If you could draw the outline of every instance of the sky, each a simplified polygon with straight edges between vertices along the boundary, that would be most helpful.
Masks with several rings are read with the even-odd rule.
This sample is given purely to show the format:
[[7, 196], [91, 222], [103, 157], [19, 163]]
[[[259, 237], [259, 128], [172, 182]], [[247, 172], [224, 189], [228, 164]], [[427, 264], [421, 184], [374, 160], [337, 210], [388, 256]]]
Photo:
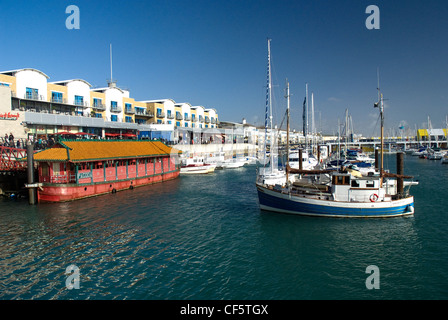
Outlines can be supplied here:
[[[291, 104], [291, 126], [297, 130], [302, 129], [302, 107], [307, 82], [309, 95], [313, 92], [316, 130], [328, 134], [337, 134], [339, 122], [344, 123], [346, 110], [351, 117], [354, 131], [367, 137], [379, 135], [379, 111], [372, 106], [378, 99], [377, 70], [385, 103], [385, 133], [405, 133], [416, 128], [426, 128], [430, 119], [433, 128], [445, 128], [448, 111], [448, 1], [394, 0], [202, 0], [100, 1], [62, 0], [48, 1], [0, 0], [0, 71], [24, 68], [35, 68], [47, 74], [50, 82], [76, 78], [84, 79], [95, 87], [104, 87], [110, 76], [110, 43], [112, 47], [113, 76], [119, 87], [129, 89], [131, 97], [137, 100], [172, 99], [177, 103], [185, 102], [218, 110], [220, 121], [246, 122], [256, 125], [264, 125], [267, 61], [267, 38], [271, 39], [274, 123], [281, 124], [286, 108], [284, 92], [286, 78], [290, 82]], [[70, 4], [79, 7], [79, 29], [68, 29], [65, 22], [71, 16], [65, 10]], [[365, 22], [372, 14], [365, 11], [370, 4], [379, 8], [379, 29], [368, 30]]]

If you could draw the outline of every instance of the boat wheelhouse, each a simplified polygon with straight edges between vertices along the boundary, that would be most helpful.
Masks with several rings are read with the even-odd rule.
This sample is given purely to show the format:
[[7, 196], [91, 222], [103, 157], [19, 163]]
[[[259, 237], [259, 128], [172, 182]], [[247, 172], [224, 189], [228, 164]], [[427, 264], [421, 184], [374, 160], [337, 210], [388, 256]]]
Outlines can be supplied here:
[[144, 141], [126, 140], [112, 141], [90, 140], [61, 140], [53, 147], [34, 154], [34, 160], [38, 165], [38, 175], [39, 179], [38, 202], [64, 202], [123, 190], [173, 179], [179, 176], [179, 166], [174, 162], [180, 151], [167, 146], [159, 141]]

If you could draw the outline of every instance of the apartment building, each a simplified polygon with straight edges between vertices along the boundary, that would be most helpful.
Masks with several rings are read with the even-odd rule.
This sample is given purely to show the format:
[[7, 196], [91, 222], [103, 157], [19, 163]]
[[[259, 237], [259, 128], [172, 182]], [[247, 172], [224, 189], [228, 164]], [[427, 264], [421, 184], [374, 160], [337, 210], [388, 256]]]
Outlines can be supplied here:
[[[78, 133], [82, 132], [94, 134], [103, 137], [119, 134], [129, 134], [147, 138], [162, 137], [167, 138], [177, 127], [188, 128], [209, 128], [216, 127], [218, 114], [215, 109], [206, 109], [202, 106], [194, 107], [189, 103], [176, 103], [171, 99], [164, 99], [137, 101], [131, 97], [129, 91], [118, 87], [115, 82], [110, 81], [106, 87], [94, 88], [88, 81], [81, 79], [72, 79], [60, 81], [49, 82], [49, 76], [39, 70], [30, 68], [19, 69], [0, 72], [0, 113], [6, 115], [10, 112], [14, 117], [1, 117], [1, 125], [0, 130], [11, 132], [18, 137], [25, 138], [31, 135], [47, 135], [62, 132]], [[202, 126], [206, 121], [208, 115], [210, 123]], [[5, 119], [14, 119], [6, 122]]]

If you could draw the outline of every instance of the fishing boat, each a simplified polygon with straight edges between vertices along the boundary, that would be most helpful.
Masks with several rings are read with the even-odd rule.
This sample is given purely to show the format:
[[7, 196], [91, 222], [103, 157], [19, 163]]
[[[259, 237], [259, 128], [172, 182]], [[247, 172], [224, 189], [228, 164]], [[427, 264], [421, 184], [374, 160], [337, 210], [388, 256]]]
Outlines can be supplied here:
[[209, 163], [205, 163], [204, 158], [195, 156], [194, 157], [190, 157], [181, 159], [181, 163], [180, 174], [206, 174], [214, 172], [215, 168], [216, 168], [216, 164]]
[[51, 148], [35, 153], [33, 157], [38, 166], [38, 183], [37, 194], [39, 202], [63, 202], [131, 189], [137, 187], [178, 178], [180, 172], [179, 167], [175, 162], [176, 156], [181, 152], [158, 141], [114, 140], [105, 141], [99, 140], [60, 140]]
[[[291, 168], [287, 162], [286, 169], [286, 178], [284, 184], [271, 185], [263, 184], [258, 178], [256, 182], [260, 209], [282, 213], [326, 217], [344, 217], [373, 218], [394, 217], [414, 214], [414, 197], [409, 195], [409, 186], [418, 184], [418, 182], [410, 181], [405, 182], [404, 179], [412, 179], [412, 177], [403, 175], [403, 169], [400, 165], [397, 174], [392, 174], [383, 170], [383, 132], [384, 118], [383, 114], [384, 106], [382, 96], [379, 91], [379, 102], [374, 105], [380, 109], [381, 121], [381, 168], [377, 173], [366, 176], [360, 175], [354, 175], [346, 171], [300, 170]], [[290, 182], [288, 174], [297, 174], [302, 177], [300, 183]], [[326, 180], [321, 179], [322, 175], [331, 178]], [[289, 111], [288, 113], [288, 128], [289, 126]], [[287, 140], [288, 148], [289, 153], [289, 140]], [[402, 157], [402, 153], [396, 155]], [[289, 100], [289, 93], [286, 98]]]

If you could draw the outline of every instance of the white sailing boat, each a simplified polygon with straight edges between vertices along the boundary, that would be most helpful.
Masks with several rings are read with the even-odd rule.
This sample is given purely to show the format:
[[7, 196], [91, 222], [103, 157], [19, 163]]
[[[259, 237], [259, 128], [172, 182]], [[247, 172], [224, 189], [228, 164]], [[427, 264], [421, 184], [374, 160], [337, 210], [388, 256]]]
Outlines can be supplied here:
[[[271, 39], [267, 39], [268, 45], [268, 56], [267, 79], [266, 104], [265, 117], [265, 132], [263, 153], [264, 151], [262, 162], [263, 167], [257, 168], [257, 181], [265, 185], [285, 184], [286, 180], [286, 176], [285, 171], [278, 169], [278, 163], [276, 138], [274, 136], [272, 110], [272, 90], [271, 67], [271, 56], [270, 43]], [[267, 156], [267, 143], [268, 137], [267, 133], [268, 129], [268, 120], [269, 118], [270, 142], [269, 159]], [[289, 135], [289, 130], [287, 134]], [[288, 109], [289, 111], [289, 104]]]

